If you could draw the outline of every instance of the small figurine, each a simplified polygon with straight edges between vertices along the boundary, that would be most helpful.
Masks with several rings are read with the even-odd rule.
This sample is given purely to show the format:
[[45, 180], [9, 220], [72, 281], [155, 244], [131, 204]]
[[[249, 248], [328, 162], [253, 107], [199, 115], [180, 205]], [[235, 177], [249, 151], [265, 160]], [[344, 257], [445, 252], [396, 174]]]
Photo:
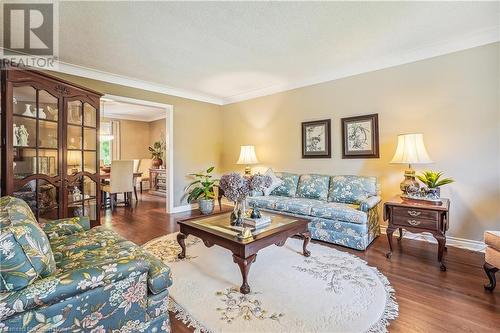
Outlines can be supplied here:
[[47, 106], [47, 110], [50, 116], [53, 120], [57, 120], [57, 115], [58, 111], [57, 109], [53, 109], [51, 106]]
[[252, 210], [250, 217], [253, 219], [256, 219], [261, 218], [261, 215], [260, 211], [257, 207], [253, 207]]
[[19, 145], [18, 140], [18, 136], [19, 126], [18, 128], [16, 124], [13, 124], [13, 146], [17, 146]]
[[27, 130], [24, 125], [21, 124], [18, 130], [18, 135], [17, 137], [18, 141], [18, 145], [21, 146], [25, 147], [28, 146], [28, 140], [29, 134]]

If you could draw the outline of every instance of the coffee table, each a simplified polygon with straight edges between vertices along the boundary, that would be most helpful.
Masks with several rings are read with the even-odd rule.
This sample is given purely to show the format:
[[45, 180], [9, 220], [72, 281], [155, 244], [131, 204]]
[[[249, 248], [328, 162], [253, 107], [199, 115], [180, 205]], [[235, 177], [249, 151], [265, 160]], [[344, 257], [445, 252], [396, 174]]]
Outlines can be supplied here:
[[271, 217], [271, 224], [265, 227], [253, 230], [252, 237], [243, 239], [239, 238], [241, 227], [236, 227], [230, 226], [230, 213], [225, 213], [207, 216], [207, 217], [197, 217], [179, 221], [180, 232], [177, 236], [177, 240], [182, 250], [177, 258], [184, 259], [186, 255], [185, 239], [189, 234], [201, 238], [206, 247], [211, 247], [217, 245], [230, 250], [233, 254], [233, 261], [239, 266], [243, 281], [239, 291], [243, 294], [247, 294], [251, 291], [248, 282], [248, 274], [252, 263], [255, 262], [258, 251], [266, 247], [274, 244], [278, 246], [283, 246], [288, 238], [298, 234], [304, 238], [303, 247], [303, 255], [307, 257], [311, 255], [307, 248], [311, 235], [308, 226], [308, 221], [304, 219], [266, 212], [265, 214]]

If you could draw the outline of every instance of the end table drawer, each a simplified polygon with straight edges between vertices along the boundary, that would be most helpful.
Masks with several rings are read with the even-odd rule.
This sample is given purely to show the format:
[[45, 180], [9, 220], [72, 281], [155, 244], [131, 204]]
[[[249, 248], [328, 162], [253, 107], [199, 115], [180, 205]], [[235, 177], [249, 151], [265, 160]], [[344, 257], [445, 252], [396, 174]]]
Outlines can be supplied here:
[[408, 217], [394, 216], [393, 220], [393, 224], [404, 227], [410, 227], [426, 229], [435, 230], [437, 229], [437, 220], [431, 220], [421, 219], [410, 217]]
[[422, 209], [409, 208], [401, 207], [394, 207], [393, 210], [393, 215], [395, 216], [402, 217], [406, 217], [414, 219], [426, 219], [437, 220], [439, 216], [438, 212]]

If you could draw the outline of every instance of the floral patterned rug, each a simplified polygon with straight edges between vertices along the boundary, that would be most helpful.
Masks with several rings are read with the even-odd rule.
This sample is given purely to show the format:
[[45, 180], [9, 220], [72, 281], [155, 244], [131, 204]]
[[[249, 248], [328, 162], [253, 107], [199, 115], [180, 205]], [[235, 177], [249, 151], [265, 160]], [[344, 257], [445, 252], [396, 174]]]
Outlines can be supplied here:
[[171, 297], [170, 310], [176, 313], [177, 317], [197, 332], [386, 332], [390, 321], [398, 317], [398, 305], [395, 299], [394, 291], [386, 277], [375, 268], [368, 266], [365, 261], [353, 255], [318, 244], [309, 244], [308, 248], [312, 254], [309, 258], [302, 256], [302, 240], [289, 238], [283, 247], [271, 246], [258, 252], [256, 260], [252, 265], [249, 274], [249, 282], [252, 292], [246, 295], [240, 294], [241, 276], [238, 266], [233, 261], [231, 252], [218, 246], [207, 248], [200, 239], [190, 236], [186, 239], [187, 255], [182, 261], [177, 258], [180, 248], [176, 240], [176, 234], [171, 234], [148, 242], [143, 247], [154, 254], [171, 267], [174, 280], [173, 286], [169, 289]]

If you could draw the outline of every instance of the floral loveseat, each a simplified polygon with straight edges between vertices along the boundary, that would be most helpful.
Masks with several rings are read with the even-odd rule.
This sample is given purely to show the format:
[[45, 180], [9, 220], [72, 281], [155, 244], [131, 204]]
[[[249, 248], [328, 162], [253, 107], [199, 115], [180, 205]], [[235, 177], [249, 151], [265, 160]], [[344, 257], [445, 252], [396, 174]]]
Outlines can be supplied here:
[[309, 174], [301, 175], [283, 172], [274, 174], [283, 181], [283, 184], [276, 188], [267, 197], [260, 193], [254, 193], [248, 200], [248, 204], [262, 209], [305, 218], [310, 220], [309, 228], [312, 234], [312, 238], [349, 247], [363, 251], [380, 233], [378, 213], [378, 206], [381, 200], [378, 191], [378, 185], [375, 177], [348, 176], [332, 176]]
[[0, 332], [90, 332], [94, 333], [115, 332], [170, 332], [170, 325], [168, 315], [168, 287], [172, 284], [169, 267], [133, 243], [102, 227], [90, 228], [88, 218], [72, 218], [52, 221], [38, 225], [28, 205], [22, 200], [11, 197], [1, 197], [0, 202]]

